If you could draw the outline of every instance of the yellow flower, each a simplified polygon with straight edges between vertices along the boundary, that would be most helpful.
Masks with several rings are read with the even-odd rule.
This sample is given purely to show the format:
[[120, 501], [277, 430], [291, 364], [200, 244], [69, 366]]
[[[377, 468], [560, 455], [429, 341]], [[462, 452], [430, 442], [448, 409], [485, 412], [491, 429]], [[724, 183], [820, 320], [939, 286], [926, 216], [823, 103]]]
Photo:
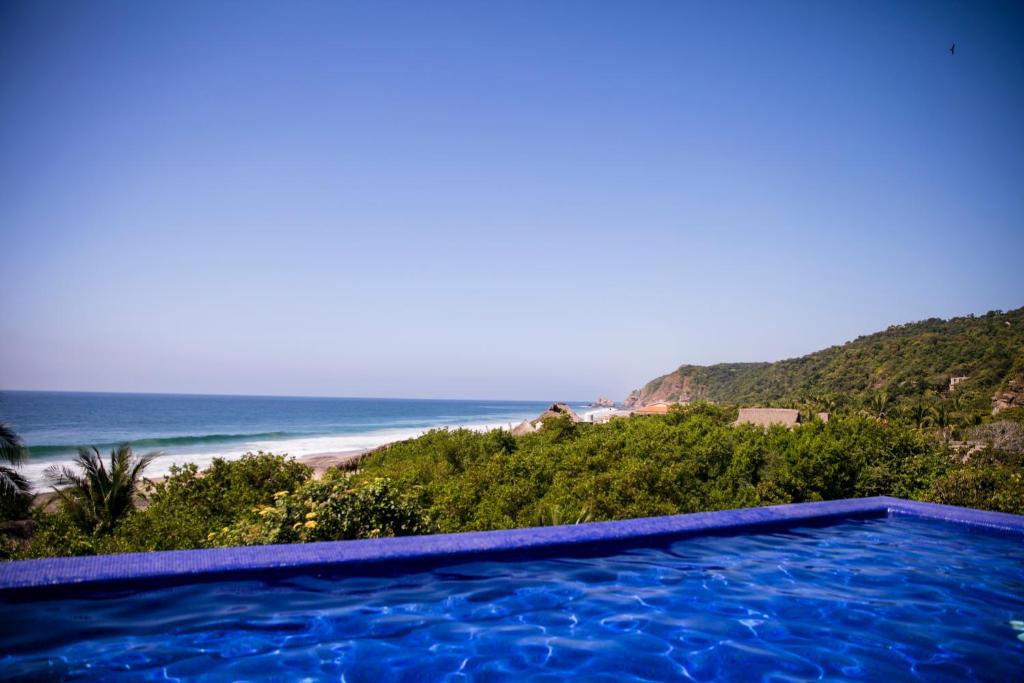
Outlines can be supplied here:
[[310, 512], [305, 515], [305, 519], [310, 520], [314, 519], [318, 516], [316, 512]]
[[229, 532], [229, 527], [223, 527], [221, 531], [226, 534], [227, 533]]
[[288, 495], [288, 491], [287, 490], [283, 490], [275, 493], [273, 497], [276, 499], [279, 499], [287, 496]]
[[270, 507], [263, 507], [259, 512], [260, 516], [265, 516], [269, 514], [274, 511], [274, 508]]
[[307, 521], [304, 525], [306, 528], [311, 529], [316, 528], [316, 522], [314, 521]]
[[207, 540], [213, 540], [216, 534], [214, 532], [210, 532], [207, 537]]

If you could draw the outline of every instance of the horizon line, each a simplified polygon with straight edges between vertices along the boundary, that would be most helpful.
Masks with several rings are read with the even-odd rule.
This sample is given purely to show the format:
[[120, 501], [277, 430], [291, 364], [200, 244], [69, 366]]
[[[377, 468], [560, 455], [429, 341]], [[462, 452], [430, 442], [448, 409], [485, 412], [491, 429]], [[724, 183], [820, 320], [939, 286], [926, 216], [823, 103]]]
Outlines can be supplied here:
[[119, 391], [97, 390], [41, 389], [10, 389], [0, 388], [0, 393], [35, 393], [146, 396], [209, 397], [234, 398], [272, 398], [295, 399], [320, 399], [410, 401], [511, 402], [526, 403], [544, 403], [549, 401], [571, 403], [590, 403], [594, 401], [539, 399], [445, 398], [382, 396], [349, 396], [327, 395], [215, 393], [152, 391]]

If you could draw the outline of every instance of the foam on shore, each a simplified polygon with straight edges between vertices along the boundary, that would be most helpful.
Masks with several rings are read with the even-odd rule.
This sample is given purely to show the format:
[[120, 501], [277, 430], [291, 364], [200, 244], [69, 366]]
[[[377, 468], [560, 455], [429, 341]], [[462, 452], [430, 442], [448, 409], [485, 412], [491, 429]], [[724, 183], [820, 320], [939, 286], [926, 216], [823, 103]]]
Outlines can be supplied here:
[[[328, 454], [356, 453], [377, 448], [386, 444], [417, 437], [433, 429], [443, 428], [454, 429], [463, 428], [482, 431], [500, 428], [509, 429], [509, 422], [493, 423], [473, 423], [402, 429], [387, 429], [361, 433], [243, 441], [231, 444], [217, 444], [216, 449], [190, 450], [164, 453], [156, 458], [145, 471], [145, 476], [150, 478], [167, 476], [172, 466], [194, 463], [201, 469], [209, 466], [215, 458], [234, 460], [249, 452], [263, 451], [289, 455], [297, 458]], [[72, 457], [65, 457], [30, 460], [18, 469], [33, 486], [37, 492], [48, 488], [43, 472], [52, 465], [71, 465]], [[108, 458], [108, 453], [100, 451], [104, 458]], [[147, 449], [135, 449], [141, 453]]]
[[[478, 422], [399, 428], [389, 428], [371, 431], [319, 436], [292, 436], [280, 438], [258, 438], [233, 442], [219, 442], [168, 451], [157, 457], [146, 470], [145, 476], [152, 478], [167, 476], [172, 466], [194, 463], [201, 469], [208, 467], [215, 458], [234, 460], [249, 452], [266, 451], [300, 458], [323, 455], [353, 454], [371, 450], [390, 443], [418, 437], [432, 429], [456, 429], [461, 428], [483, 431], [495, 429], [511, 429], [516, 422]], [[52, 465], [70, 465], [73, 457], [67, 456], [30, 459], [19, 470], [38, 491], [48, 488], [43, 472]], [[596, 408], [579, 412], [580, 421], [593, 422], [612, 409]], [[135, 450], [140, 453], [152, 450], [138, 445]], [[105, 459], [109, 452], [101, 449]]]

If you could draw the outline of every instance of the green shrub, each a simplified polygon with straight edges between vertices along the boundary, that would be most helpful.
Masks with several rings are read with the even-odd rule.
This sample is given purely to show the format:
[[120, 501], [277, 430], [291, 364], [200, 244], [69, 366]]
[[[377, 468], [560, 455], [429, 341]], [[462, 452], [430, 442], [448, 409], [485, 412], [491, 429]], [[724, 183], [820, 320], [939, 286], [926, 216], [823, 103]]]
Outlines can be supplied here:
[[1024, 514], [1024, 477], [1020, 468], [996, 467], [972, 467], [956, 469], [935, 480], [927, 497], [933, 502], [1019, 514]]
[[73, 517], [60, 509], [55, 512], [34, 511], [33, 517], [37, 525], [31, 544], [13, 550], [12, 559], [19, 559], [87, 555], [93, 555], [103, 552], [104, 544], [110, 538], [106, 536], [98, 537], [84, 531]]
[[429, 533], [435, 529], [413, 500], [405, 496], [387, 479], [378, 478], [356, 483], [350, 473], [331, 469], [321, 479], [309, 481], [293, 492], [283, 490], [274, 494], [274, 504], [254, 507], [250, 514], [232, 525], [210, 533], [206, 540], [209, 545], [247, 545], [342, 540]]
[[200, 472], [195, 465], [173, 466], [168, 477], [163, 480], [149, 483], [146, 492], [147, 506], [129, 517], [116, 530], [113, 545], [120, 551], [165, 550], [201, 547], [211, 532], [233, 524], [255, 506], [272, 504], [275, 491], [296, 489], [312, 477], [312, 469], [283, 455], [260, 452], [247, 454], [236, 460], [215, 459], [208, 468]]

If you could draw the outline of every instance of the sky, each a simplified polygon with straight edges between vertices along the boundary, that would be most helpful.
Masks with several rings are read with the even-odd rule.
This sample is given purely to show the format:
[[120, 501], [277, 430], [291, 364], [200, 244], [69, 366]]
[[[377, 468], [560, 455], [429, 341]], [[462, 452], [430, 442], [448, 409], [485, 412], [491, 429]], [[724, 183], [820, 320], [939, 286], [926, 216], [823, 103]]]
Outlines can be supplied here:
[[683, 363], [775, 360], [797, 356], [902, 322], [1024, 306], [1024, 4], [1017, 2], [197, 2], [6, 2], [0, 7], [0, 389], [562, 400], [616, 398]]

